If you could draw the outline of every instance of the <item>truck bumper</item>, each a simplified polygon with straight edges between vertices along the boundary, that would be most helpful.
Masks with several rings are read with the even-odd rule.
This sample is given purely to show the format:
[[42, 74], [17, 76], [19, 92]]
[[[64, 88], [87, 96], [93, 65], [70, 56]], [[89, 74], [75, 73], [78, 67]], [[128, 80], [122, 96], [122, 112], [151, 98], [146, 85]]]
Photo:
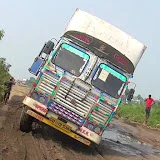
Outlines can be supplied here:
[[[29, 97], [25, 97], [24, 102], [23, 100], [23, 104], [24, 104], [30, 108], [34, 110], [35, 110], [37, 111], [35, 112], [31, 110], [27, 110], [27, 114], [28, 114], [33, 117], [46, 124], [56, 129], [69, 136], [86, 145], [90, 146], [91, 142], [90, 141], [75, 133], [71, 131], [71, 127], [68, 125], [53, 117], [50, 120], [46, 118], [43, 116], [41, 115], [46, 115], [47, 111], [48, 111], [46, 106], [36, 101]], [[37, 112], [41, 113], [40, 114], [36, 113]]]
[[[54, 117], [52, 121], [47, 119], [47, 118], [44, 117], [29, 109], [28, 111], [27, 109], [27, 114], [28, 114], [33, 117], [46, 124], [56, 129], [69, 136], [77, 140], [78, 141], [79, 141], [84, 144], [90, 146], [91, 142], [88, 140], [76, 134], [75, 133], [68, 129], [68, 127], [65, 127], [65, 124], [57, 119], [55, 119]], [[59, 127], [60, 126], [62, 127]]]
[[[33, 117], [46, 124], [54, 128], [71, 137], [83, 143], [84, 144], [89, 146], [91, 143], [91, 141], [97, 144], [99, 144], [101, 140], [101, 136], [100, 136], [89, 130], [85, 127], [77, 128], [79, 127], [73, 124], [69, 123], [67, 123], [67, 124], [59, 120], [58, 119], [58, 115], [57, 115], [53, 113], [50, 116], [49, 112], [50, 113], [52, 112], [48, 111], [47, 106], [44, 105], [27, 96], [26, 96], [23, 102], [23, 104], [27, 106], [33, 110], [28, 110], [27, 113], [28, 114]], [[88, 135], [86, 135], [80, 131], [84, 130], [88, 132]], [[36, 112], [33, 111], [35, 110]], [[76, 134], [77, 133], [79, 134]]]

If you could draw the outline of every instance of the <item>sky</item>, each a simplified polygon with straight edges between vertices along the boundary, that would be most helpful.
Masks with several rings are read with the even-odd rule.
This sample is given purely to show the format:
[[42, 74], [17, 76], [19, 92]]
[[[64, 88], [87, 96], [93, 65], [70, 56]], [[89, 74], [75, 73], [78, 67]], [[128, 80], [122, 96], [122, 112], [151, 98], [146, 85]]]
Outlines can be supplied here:
[[4, 57], [12, 66], [10, 72], [16, 79], [28, 78], [32, 76], [28, 71], [28, 69], [31, 65], [34, 59], [39, 53], [45, 42], [53, 38], [59, 39], [76, 8], [77, 8], [90, 13], [112, 24], [130, 35], [147, 46], [147, 48], [135, 71], [133, 81], [136, 85], [136, 94], [141, 94], [144, 98], [150, 94], [155, 98], [159, 100], [160, 96], [160, 56], [160, 42], [159, 38], [160, 32], [160, 1], [158, 0], [109, 0], [82, 0], [78, 1], [74, 0], [16, 0], [0, 0], [0, 30], [5, 29], [5, 36], [0, 42], [0, 57]]

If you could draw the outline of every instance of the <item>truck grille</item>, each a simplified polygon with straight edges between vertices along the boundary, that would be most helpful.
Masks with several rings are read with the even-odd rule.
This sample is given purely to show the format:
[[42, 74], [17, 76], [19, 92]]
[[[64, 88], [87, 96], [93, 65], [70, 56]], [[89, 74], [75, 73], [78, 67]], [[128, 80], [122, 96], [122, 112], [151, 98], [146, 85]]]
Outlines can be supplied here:
[[[56, 101], [57, 101], [61, 104], [65, 106], [75, 112], [84, 117], [86, 117], [94, 103], [94, 99], [90, 97], [90, 96], [86, 98], [83, 101], [82, 99], [84, 98], [87, 91], [86, 92], [82, 91], [74, 86], [72, 88], [70, 91], [69, 90], [70, 86], [69, 86], [65, 83], [61, 83], [61, 85], [58, 92], [56, 96]], [[67, 92], [69, 91], [69, 93]]]
[[[82, 87], [81, 85], [81, 90], [77, 85], [75, 81], [75, 86], [74, 84], [70, 90], [71, 82], [70, 80], [67, 80], [67, 82], [61, 82], [57, 92], [55, 96], [55, 102], [56, 102], [60, 105], [64, 106], [64, 107], [82, 117], [86, 118], [88, 115], [91, 116], [93, 122], [95, 122], [98, 124], [105, 124], [108, 118], [112, 111], [111, 107], [108, 105], [104, 103], [99, 103], [98, 105], [98, 109], [95, 109], [93, 108], [94, 104], [96, 101], [93, 96], [95, 95], [95, 92], [94, 94], [92, 93], [83, 100], [88, 90], [84, 86]], [[40, 81], [37, 87], [40, 92], [46, 95], [52, 95], [52, 93], [56, 84], [59, 80], [60, 76], [59, 78], [56, 74], [50, 73], [47, 71], [45, 71], [42, 76]], [[56, 108], [52, 111], [56, 112], [56, 109]], [[99, 95], [98, 91], [96, 94], [97, 94], [98, 95]], [[59, 112], [59, 111], [57, 112], [58, 114]], [[62, 116], [64, 115], [62, 114], [61, 114]], [[91, 109], [92, 107], [92, 111]]]
[[41, 78], [41, 80], [37, 87], [38, 87], [39, 91], [43, 93], [44, 94], [46, 94], [51, 95], [54, 88], [54, 87], [59, 80], [59, 79], [56, 75], [52, 74], [54, 75], [47, 74], [49, 73], [44, 72]]
[[105, 106], [100, 103], [99, 103], [97, 108], [95, 107], [91, 112], [90, 118], [94, 121], [92, 122], [96, 122], [95, 123], [104, 125], [108, 118], [112, 112], [112, 110], [110, 106], [109, 105], [105, 105]]

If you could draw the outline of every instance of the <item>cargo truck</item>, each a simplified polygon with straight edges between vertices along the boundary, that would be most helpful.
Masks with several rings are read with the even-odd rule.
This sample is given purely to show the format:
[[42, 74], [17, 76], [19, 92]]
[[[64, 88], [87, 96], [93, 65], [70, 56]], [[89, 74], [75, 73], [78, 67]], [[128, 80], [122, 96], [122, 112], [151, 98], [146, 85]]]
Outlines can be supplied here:
[[[46, 43], [39, 54], [35, 59], [29, 71], [37, 77], [30, 92], [23, 101], [23, 108], [20, 119], [20, 130], [27, 132], [31, 131], [33, 119], [36, 119], [77, 140], [88, 146], [92, 144], [99, 144], [103, 134], [109, 125], [117, 109], [121, 103], [123, 97], [133, 75], [137, 65], [143, 54], [146, 48], [146, 46], [114, 26], [86, 12], [76, 9], [76, 10], [69, 22], [62, 35], [55, 45], [51, 40]], [[132, 99], [134, 93], [134, 89], [131, 89], [128, 96], [128, 100]]]

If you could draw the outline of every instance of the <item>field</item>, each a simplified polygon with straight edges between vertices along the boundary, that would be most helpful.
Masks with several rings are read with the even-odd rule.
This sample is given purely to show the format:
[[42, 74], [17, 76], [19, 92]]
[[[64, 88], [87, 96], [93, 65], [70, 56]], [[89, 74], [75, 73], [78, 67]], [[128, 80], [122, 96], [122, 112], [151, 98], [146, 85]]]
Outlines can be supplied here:
[[[143, 123], [145, 119], [145, 107], [144, 105], [134, 104], [123, 104], [118, 108], [117, 113], [117, 115], [120, 117], [124, 118], [125, 120], [137, 122], [143, 124]], [[151, 112], [148, 124], [148, 126], [155, 128], [160, 128], [160, 105], [158, 104], [157, 104], [153, 106]]]

